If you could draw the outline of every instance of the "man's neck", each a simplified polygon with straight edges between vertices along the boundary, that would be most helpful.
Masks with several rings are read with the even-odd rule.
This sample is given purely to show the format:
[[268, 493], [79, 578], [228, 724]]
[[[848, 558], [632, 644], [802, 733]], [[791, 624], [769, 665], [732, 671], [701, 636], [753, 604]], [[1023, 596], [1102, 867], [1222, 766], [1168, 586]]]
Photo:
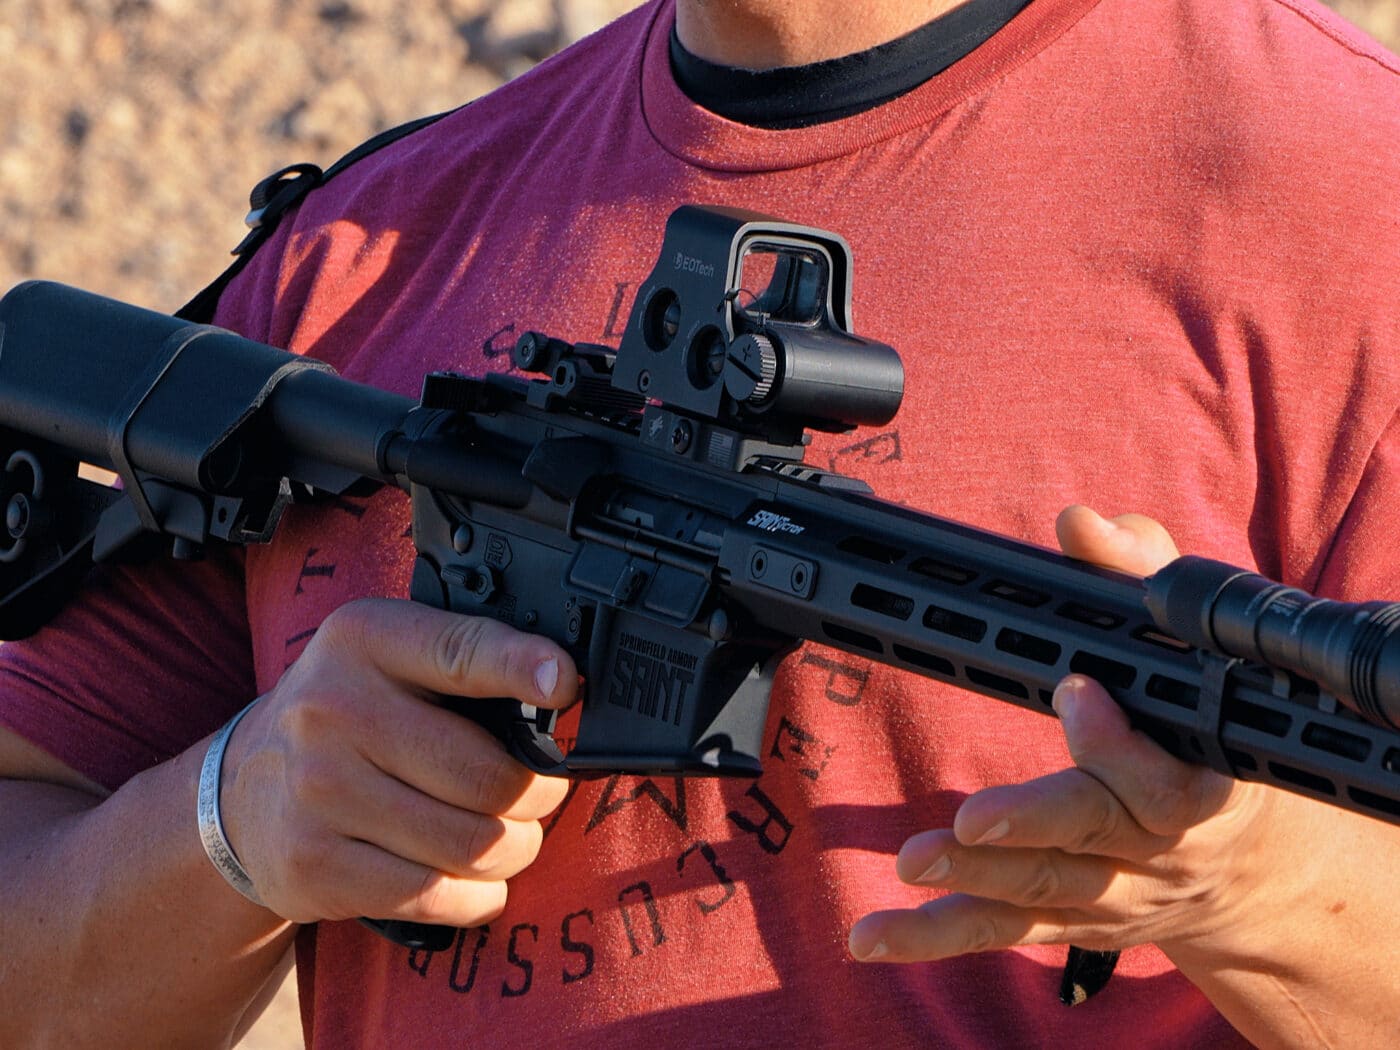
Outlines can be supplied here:
[[897, 38], [961, 4], [966, 0], [677, 0], [677, 33], [686, 50], [713, 63], [754, 70], [803, 65], [862, 51]]

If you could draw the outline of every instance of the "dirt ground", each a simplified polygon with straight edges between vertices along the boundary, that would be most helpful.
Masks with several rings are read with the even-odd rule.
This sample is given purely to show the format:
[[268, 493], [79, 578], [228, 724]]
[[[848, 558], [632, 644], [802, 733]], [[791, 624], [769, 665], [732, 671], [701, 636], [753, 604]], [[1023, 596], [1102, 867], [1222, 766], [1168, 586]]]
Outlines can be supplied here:
[[631, 7], [639, 0], [238, 0], [0, 0], [0, 54], [6, 55], [0, 117], [0, 290], [32, 275], [58, 280], [162, 310], [173, 310], [224, 267], [228, 250], [241, 239], [248, 192], [262, 176], [295, 160], [327, 164], [378, 130], [471, 100]]
[[[490, 89], [632, 6], [637, 0], [202, 0], [0, 0], [0, 53], [6, 56], [0, 118], [0, 290], [35, 275], [58, 280], [159, 309], [172, 310], [225, 266], [227, 249], [241, 238], [247, 191], [264, 174], [295, 160], [326, 164], [375, 132], [416, 116], [452, 107]], [[283, 1050], [302, 1045], [291, 981], [241, 1045], [249, 1050]], [[1333, 7], [1394, 49], [1400, 48], [1400, 0], [1328, 0]]]

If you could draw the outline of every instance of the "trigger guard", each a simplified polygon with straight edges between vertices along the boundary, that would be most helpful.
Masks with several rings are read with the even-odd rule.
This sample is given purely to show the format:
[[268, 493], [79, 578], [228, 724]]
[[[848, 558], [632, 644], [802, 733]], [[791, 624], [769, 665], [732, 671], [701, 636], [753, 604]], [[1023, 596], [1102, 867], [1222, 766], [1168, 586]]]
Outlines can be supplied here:
[[512, 698], [461, 698], [445, 697], [443, 707], [476, 723], [501, 742], [509, 754], [533, 771], [544, 775], [563, 776], [569, 774], [565, 757], [552, 735], [557, 719], [557, 711], [526, 704]]
[[508, 709], [505, 714], [502, 738], [511, 754], [534, 772], [544, 775], [561, 776], [568, 774], [565, 756], [552, 736], [559, 712], [516, 701], [503, 701], [503, 705]]

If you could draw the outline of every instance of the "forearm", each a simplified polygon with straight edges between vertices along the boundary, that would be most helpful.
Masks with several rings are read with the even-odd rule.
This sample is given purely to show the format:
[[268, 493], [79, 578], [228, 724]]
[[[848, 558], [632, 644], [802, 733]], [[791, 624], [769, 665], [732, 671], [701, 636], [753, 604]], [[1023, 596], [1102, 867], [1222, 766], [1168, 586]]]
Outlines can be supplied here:
[[275, 972], [289, 945], [293, 926], [250, 904], [230, 889], [203, 854], [195, 825], [196, 786], [203, 748], [197, 748], [142, 774], [102, 802], [66, 787], [22, 781], [0, 781], [0, 885], [6, 886], [6, 907], [0, 910], [0, 1046], [220, 1046], [230, 1042], [245, 1012]]
[[1162, 945], [1167, 954], [1241, 1033], [1261, 1048], [1393, 1046], [1400, 1031], [1400, 987], [1393, 977], [1400, 968], [1400, 938], [1394, 937], [1395, 901], [1400, 898], [1400, 829], [1367, 818], [1300, 800], [1294, 809], [1294, 893], [1291, 904], [1281, 907], [1271, 903], [1222, 927], [1217, 943]]
[[541, 820], [560, 805], [568, 787], [563, 779], [538, 776], [508, 756], [486, 729], [425, 699], [429, 696], [509, 697], [558, 710], [573, 702], [579, 677], [568, 654], [544, 637], [521, 633], [495, 620], [466, 617], [404, 601], [378, 599], [350, 603], [329, 614], [285, 676], [240, 723], [224, 756], [222, 812], [231, 842], [272, 911], [251, 904], [228, 885], [206, 857], [197, 832], [196, 791], [207, 740], [167, 763], [139, 775], [102, 802], [100, 787], [13, 734], [1, 730], [0, 875], [8, 906], [0, 912], [0, 1046], [226, 1046], [285, 954], [293, 929], [279, 914], [307, 922], [367, 915], [452, 926], [476, 926], [494, 920], [504, 907], [507, 881], [535, 860], [543, 837]]
[[1318, 990], [1296, 980], [1264, 971], [1220, 970], [1197, 982], [1224, 1017], [1259, 1050], [1294, 1050], [1385, 1045], [1385, 1026], [1372, 1010], [1382, 1010], [1386, 1007], [1366, 1006], [1357, 999], [1339, 1015], [1331, 1007], [1323, 1008]]

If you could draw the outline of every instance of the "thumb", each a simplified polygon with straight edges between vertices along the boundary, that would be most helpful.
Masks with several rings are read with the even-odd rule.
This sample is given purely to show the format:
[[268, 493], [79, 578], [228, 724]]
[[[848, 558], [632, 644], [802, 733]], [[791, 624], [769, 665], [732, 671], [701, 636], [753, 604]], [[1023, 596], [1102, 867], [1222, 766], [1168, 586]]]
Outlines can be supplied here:
[[1141, 514], [1127, 513], [1108, 520], [1087, 506], [1073, 505], [1061, 512], [1056, 521], [1056, 531], [1061, 548], [1066, 555], [1106, 567], [1143, 576], [1150, 575], [1180, 555], [1168, 531], [1156, 520]]
[[1231, 793], [1232, 781], [1204, 767], [1188, 764], [1169, 754], [1147, 735], [1132, 728], [1126, 714], [1097, 682], [1082, 675], [1069, 675], [1055, 690], [1053, 704], [1059, 717], [1074, 764], [1104, 784], [1144, 829], [1158, 835], [1176, 835], [1222, 809]]
[[321, 628], [334, 642], [339, 642], [391, 680], [445, 696], [511, 697], [544, 707], [561, 708], [570, 705], [576, 693], [577, 673], [570, 655], [547, 637], [520, 632], [495, 619], [467, 616], [412, 602], [389, 599], [364, 599], [335, 610]]

